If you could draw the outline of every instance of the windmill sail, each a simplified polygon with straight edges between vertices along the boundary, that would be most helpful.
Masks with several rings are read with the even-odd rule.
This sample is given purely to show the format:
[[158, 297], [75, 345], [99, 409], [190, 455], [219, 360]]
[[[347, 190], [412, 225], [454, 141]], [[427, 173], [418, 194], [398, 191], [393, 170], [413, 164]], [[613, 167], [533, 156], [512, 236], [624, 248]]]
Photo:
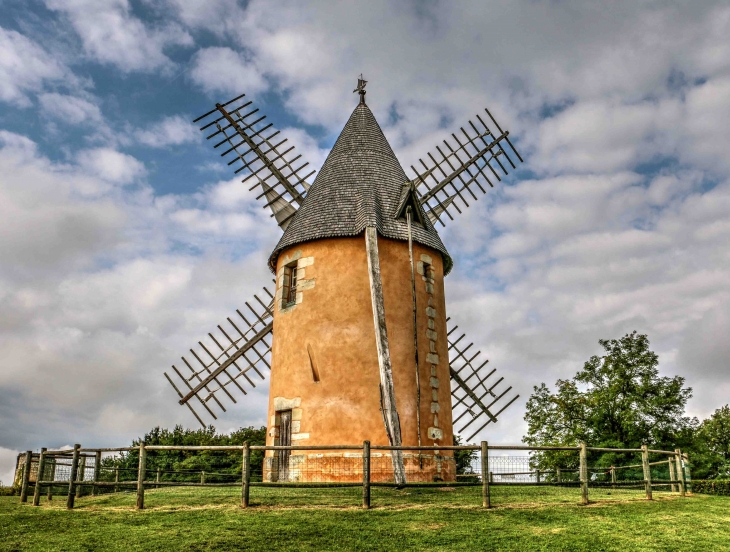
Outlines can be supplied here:
[[469, 208], [469, 202], [478, 200], [475, 191], [486, 193], [485, 186], [493, 187], [493, 180], [501, 181], [501, 175], [508, 175], [508, 167], [516, 168], [515, 161], [522, 162], [522, 158], [510, 141], [508, 131], [503, 131], [489, 111], [485, 109], [487, 117], [476, 116], [477, 124], [470, 120], [466, 129], [462, 126], [457, 133], [452, 133], [451, 141], [443, 140], [443, 147], [437, 144], [435, 153], [428, 153], [426, 160], [419, 159], [420, 166], [410, 166], [416, 176], [412, 181], [417, 187], [422, 205], [433, 224], [439, 222], [444, 225], [444, 214], [453, 220], [451, 207], [461, 214], [463, 206]]
[[465, 345], [462, 341], [466, 334], [454, 339], [458, 326], [453, 326], [447, 333], [449, 356], [454, 431], [463, 434], [468, 433], [467, 443], [489, 424], [497, 422], [497, 417], [520, 396], [516, 395], [508, 400], [501, 400], [512, 391], [511, 385], [503, 390], [497, 390], [504, 378], [491, 377], [496, 373], [496, 369], [487, 370], [488, 360], [476, 361], [481, 351], [471, 352], [472, 343]]
[[237, 309], [234, 318], [227, 317], [227, 324], [217, 326], [218, 334], [208, 333], [209, 341], [207, 345], [201, 341], [198, 342], [198, 350], [190, 349], [190, 358], [183, 357], [180, 367], [172, 365], [172, 376], [165, 371], [166, 377], [180, 398], [179, 403], [188, 407], [203, 427], [207, 426], [191, 403], [202, 406], [209, 416], [217, 420], [215, 410], [226, 411], [224, 403], [227, 399], [237, 404], [234, 394], [239, 391], [244, 395], [248, 394], [244, 386], [256, 387], [256, 381], [266, 380], [266, 374], [270, 369], [270, 358], [273, 321], [273, 295], [265, 287], [266, 303], [254, 294], [255, 307], [246, 301], [246, 315]]
[[234, 167], [235, 174], [244, 173], [245, 177], [241, 182], [251, 184], [250, 190], [257, 190], [257, 199], [264, 200], [264, 207], [269, 208], [278, 224], [284, 231], [301, 205], [310, 186], [307, 180], [316, 172], [294, 152], [295, 147], [288, 144], [288, 139], [280, 137], [280, 131], [274, 129], [272, 123], [265, 124], [266, 115], [259, 115], [259, 108], [251, 109], [252, 101], [244, 101], [245, 94], [223, 104], [216, 104], [216, 108], [197, 118], [192, 122], [205, 122], [199, 130], [208, 132], [207, 139], [213, 140], [214, 148], [222, 147], [221, 157], [229, 156], [228, 164]]

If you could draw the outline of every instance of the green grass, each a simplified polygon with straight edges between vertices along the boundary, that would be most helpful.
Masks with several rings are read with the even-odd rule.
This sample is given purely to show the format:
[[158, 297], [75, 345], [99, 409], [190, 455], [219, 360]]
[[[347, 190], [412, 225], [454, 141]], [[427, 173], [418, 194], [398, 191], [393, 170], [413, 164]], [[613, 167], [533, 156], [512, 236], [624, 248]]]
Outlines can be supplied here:
[[129, 493], [80, 498], [74, 511], [65, 510], [65, 496], [57, 496], [50, 503], [43, 499], [39, 508], [19, 503], [18, 497], [0, 497], [0, 550], [399, 550], [683, 550], [730, 550], [730, 497], [695, 495], [682, 499], [675, 493], [655, 492], [653, 502], [643, 500], [640, 490], [591, 489], [591, 498], [597, 501], [586, 507], [578, 505], [579, 492], [577, 488], [525, 487], [492, 487], [494, 510], [482, 510], [480, 487], [460, 487], [449, 490], [372, 488], [372, 510], [361, 510], [361, 489], [288, 489], [252, 488], [250, 510], [239, 509], [240, 490], [236, 488], [172, 488], [146, 491], [145, 510], [134, 511], [135, 494]]

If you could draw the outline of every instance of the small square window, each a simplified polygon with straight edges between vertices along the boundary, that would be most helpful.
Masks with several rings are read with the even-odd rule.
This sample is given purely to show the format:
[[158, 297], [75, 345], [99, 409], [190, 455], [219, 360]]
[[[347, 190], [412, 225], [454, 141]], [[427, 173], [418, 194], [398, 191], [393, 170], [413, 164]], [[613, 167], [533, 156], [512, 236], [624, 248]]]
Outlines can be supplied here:
[[282, 308], [288, 307], [296, 303], [297, 283], [297, 263], [295, 262], [285, 266], [284, 271], [284, 279], [282, 299]]

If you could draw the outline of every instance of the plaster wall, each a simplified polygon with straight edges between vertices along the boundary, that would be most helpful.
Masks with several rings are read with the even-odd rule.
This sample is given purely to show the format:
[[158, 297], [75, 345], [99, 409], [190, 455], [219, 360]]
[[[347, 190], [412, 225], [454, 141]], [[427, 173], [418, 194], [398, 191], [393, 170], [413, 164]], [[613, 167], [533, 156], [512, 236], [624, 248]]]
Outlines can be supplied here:
[[[362, 444], [365, 439], [374, 444], [388, 444], [380, 409], [379, 374], [364, 234], [355, 237], [333, 238], [304, 243], [283, 251], [278, 260], [277, 275], [281, 274], [284, 266], [303, 259], [305, 266], [298, 279], [309, 282], [295, 305], [282, 308], [279, 290], [283, 280], [277, 277], [277, 303], [274, 310], [274, 333], [268, 421], [267, 445], [277, 444], [276, 411], [292, 408], [292, 445]], [[442, 257], [437, 251], [414, 243], [414, 260], [429, 259], [433, 270], [431, 286], [416, 272], [418, 343], [419, 352], [421, 444], [427, 446], [452, 444], [451, 406]], [[407, 243], [378, 236], [378, 241], [386, 318], [397, 406], [404, 446], [418, 445], [416, 378], [410, 267]]]

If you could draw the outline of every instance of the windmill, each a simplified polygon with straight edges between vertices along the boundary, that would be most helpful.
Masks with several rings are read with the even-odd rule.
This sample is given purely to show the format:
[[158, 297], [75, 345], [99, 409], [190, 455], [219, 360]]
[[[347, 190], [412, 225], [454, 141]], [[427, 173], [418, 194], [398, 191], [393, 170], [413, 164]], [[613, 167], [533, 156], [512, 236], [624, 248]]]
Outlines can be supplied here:
[[[165, 375], [184, 404], [204, 427], [206, 415], [216, 421], [228, 402], [236, 403], [253, 387], [270, 377], [267, 445], [305, 445], [358, 444], [367, 439], [379, 444], [422, 446], [451, 445], [454, 430], [471, 440], [518, 398], [466, 339], [446, 315], [443, 283], [454, 264], [434, 225], [450, 222], [522, 159], [508, 137], [487, 109], [411, 167], [412, 177], [406, 175], [366, 103], [366, 82], [361, 75], [355, 90], [361, 98], [315, 179], [309, 182], [315, 171], [242, 94], [197, 118], [206, 137], [261, 202], [284, 233], [268, 259], [275, 279], [272, 291], [265, 287], [195, 348]], [[432, 456], [391, 451], [392, 477], [399, 483], [411, 480], [454, 479], [455, 465], [450, 450]], [[296, 467], [306, 460], [287, 451], [268, 452], [263, 473], [270, 480], [304, 480], [308, 476]], [[310, 466], [321, 454], [307, 457]]]

